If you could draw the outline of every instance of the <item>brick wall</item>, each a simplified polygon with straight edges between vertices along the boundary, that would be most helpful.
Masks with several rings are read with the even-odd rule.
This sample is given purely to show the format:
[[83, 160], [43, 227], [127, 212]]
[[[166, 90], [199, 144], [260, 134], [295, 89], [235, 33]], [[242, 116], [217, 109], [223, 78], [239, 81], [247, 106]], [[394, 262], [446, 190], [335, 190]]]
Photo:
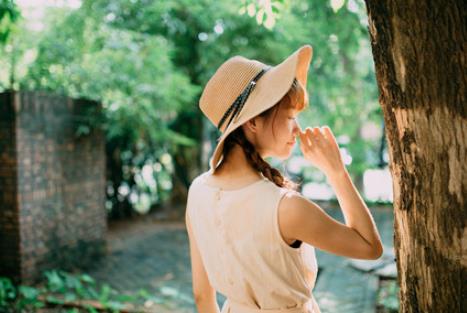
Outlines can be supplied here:
[[102, 131], [95, 129], [89, 135], [75, 136], [77, 125], [87, 108], [101, 109], [98, 103], [34, 92], [0, 93], [0, 256], [0, 274], [24, 281], [34, 281], [40, 278], [43, 270], [53, 268], [70, 269], [76, 266], [84, 267], [103, 254], [105, 247], [106, 217], [105, 204], [105, 143]]

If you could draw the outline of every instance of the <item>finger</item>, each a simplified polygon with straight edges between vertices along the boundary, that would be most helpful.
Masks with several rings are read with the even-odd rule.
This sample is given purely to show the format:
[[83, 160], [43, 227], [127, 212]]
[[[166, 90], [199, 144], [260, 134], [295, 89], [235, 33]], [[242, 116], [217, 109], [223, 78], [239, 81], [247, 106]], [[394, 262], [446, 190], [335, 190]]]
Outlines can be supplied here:
[[301, 146], [302, 146], [307, 149], [308, 149], [308, 141], [305, 134], [300, 131], [299, 133], [300, 145]]
[[306, 143], [307, 147], [307, 148], [311, 148], [312, 144], [311, 138], [309, 133], [310, 131], [309, 127], [307, 127], [302, 134], [304, 138], [304, 142]]
[[319, 144], [323, 143], [323, 134], [321, 132], [319, 127], [315, 127], [314, 129], [313, 127], [313, 135], [315, 142]]
[[326, 125], [322, 127], [322, 130], [324, 135], [327, 139], [331, 140], [334, 136], [330, 128]]
[[317, 135], [318, 135], [322, 136], [323, 134], [323, 127], [315, 127], [315, 128]]
[[314, 137], [312, 129], [309, 127], [307, 127], [305, 133], [306, 131], [306, 136], [308, 139], [310, 147], [311, 146], [313, 145]]
[[307, 127], [305, 131], [306, 134], [310, 139], [313, 134], [312, 133], [312, 129], [309, 127]]
[[333, 141], [332, 140], [332, 137], [329, 136], [329, 134], [326, 130], [326, 127], [328, 126], [321, 126], [320, 129], [320, 131], [324, 140], [324, 141], [329, 142]]
[[329, 141], [333, 146], [338, 147], [338, 145], [334, 135], [332, 132], [332, 130], [327, 126], [324, 127], [324, 132]]

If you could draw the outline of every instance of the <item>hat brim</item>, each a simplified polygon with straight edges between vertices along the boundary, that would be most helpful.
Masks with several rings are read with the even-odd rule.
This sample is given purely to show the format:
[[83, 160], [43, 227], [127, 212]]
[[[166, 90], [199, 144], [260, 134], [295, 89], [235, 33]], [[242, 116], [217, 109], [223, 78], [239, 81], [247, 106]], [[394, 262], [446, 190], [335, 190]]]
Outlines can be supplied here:
[[269, 69], [256, 84], [255, 88], [246, 101], [242, 110], [234, 119], [228, 127], [217, 140], [218, 142], [215, 148], [209, 163], [211, 172], [215, 171], [222, 156], [223, 145], [226, 137], [236, 129], [250, 119], [256, 116], [275, 105], [287, 92], [290, 88], [295, 77], [304, 86], [306, 86], [308, 69], [312, 58], [313, 51], [311, 45], [305, 45], [301, 47], [279, 64]]

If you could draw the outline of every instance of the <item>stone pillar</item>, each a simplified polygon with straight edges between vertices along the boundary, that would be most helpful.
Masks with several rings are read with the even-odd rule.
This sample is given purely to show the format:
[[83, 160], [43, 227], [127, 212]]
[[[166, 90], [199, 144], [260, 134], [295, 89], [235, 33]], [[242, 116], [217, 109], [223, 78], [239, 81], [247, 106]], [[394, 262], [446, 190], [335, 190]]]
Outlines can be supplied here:
[[27, 282], [37, 281], [44, 270], [56, 268], [67, 270], [77, 267], [85, 267], [105, 252], [105, 233], [107, 228], [105, 204], [105, 139], [102, 131], [96, 128], [87, 134], [77, 136], [78, 126], [86, 119], [88, 110], [93, 110], [99, 115], [101, 108], [98, 103], [35, 92], [0, 93], [0, 276], [8, 276], [16, 281]]

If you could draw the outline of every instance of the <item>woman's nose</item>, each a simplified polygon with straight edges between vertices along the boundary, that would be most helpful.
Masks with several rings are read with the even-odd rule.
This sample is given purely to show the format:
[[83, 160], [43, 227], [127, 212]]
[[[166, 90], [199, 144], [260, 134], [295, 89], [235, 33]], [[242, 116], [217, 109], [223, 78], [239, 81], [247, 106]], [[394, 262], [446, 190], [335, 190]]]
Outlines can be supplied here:
[[296, 120], [294, 125], [293, 132], [294, 135], [298, 135], [301, 131], [301, 128], [298, 122], [298, 120]]

